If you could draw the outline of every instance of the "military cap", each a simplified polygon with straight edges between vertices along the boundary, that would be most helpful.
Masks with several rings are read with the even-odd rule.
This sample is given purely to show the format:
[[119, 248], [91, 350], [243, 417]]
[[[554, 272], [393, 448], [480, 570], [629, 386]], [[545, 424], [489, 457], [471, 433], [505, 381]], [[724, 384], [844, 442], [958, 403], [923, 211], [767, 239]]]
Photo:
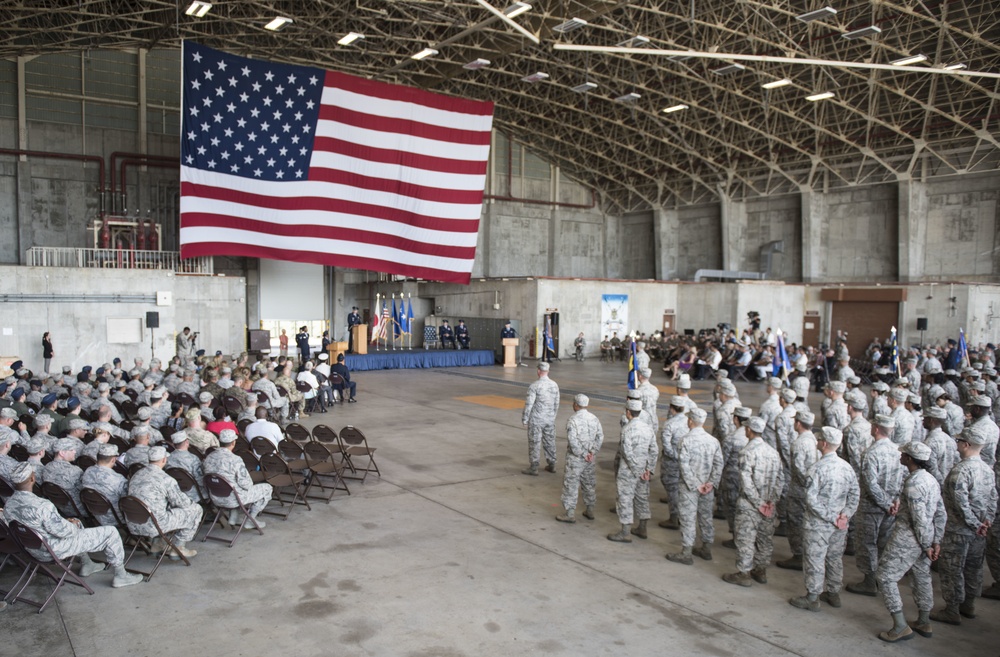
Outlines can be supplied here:
[[106, 382], [102, 382], [98, 384], [97, 388], [98, 392], [105, 392], [110, 390], [110, 385]]
[[59, 452], [64, 452], [75, 451], [77, 446], [76, 441], [68, 438], [59, 438], [54, 443], [54, 451]]
[[150, 366], [153, 367], [160, 366], [162, 361], [158, 358], [152, 358], [150, 362]]
[[798, 377], [792, 381], [791, 388], [796, 392], [798, 397], [806, 397], [809, 391], [810, 383], [808, 377]]
[[831, 381], [825, 385], [832, 391], [832, 392], [842, 394], [846, 391], [846, 384], [842, 381], [837, 380], [835, 381]]
[[4, 379], [4, 383], [6, 383], [8, 387], [14, 386], [17, 382], [17, 379], [13, 376], [9, 376]]
[[971, 445], [976, 445], [978, 446], [985, 445], [987, 441], [987, 437], [984, 432], [981, 431], [972, 427], [966, 427], [956, 439], [957, 440], [963, 440]]
[[734, 410], [734, 416], [743, 419], [749, 419], [752, 415], [752, 409], [745, 407], [739, 407]]
[[21, 360], [15, 360], [17, 361], [12, 362], [10, 366], [11, 370], [15, 371], [19, 370], [23, 368], [23, 361]]
[[736, 396], [737, 392], [735, 387], [731, 382], [725, 381], [720, 384], [720, 393], [732, 397]]
[[825, 426], [820, 429], [820, 435], [816, 438], [823, 440], [830, 445], [840, 445], [842, 442], [843, 436], [841, 431], [833, 427]]
[[926, 461], [930, 460], [932, 453], [931, 448], [927, 445], [918, 441], [912, 441], [898, 447], [900, 452], [906, 454], [919, 461]]
[[98, 457], [116, 457], [119, 455], [119, 451], [117, 445], [110, 443], [103, 443], [98, 448]]
[[687, 412], [687, 416], [692, 420], [699, 424], [703, 424], [707, 418], [707, 413], [702, 409], [698, 408], [694, 408]]
[[13, 484], [20, 484], [29, 480], [34, 471], [34, 469], [27, 463], [19, 463], [10, 473], [10, 479]]
[[66, 404], [66, 408], [70, 410], [77, 408], [81, 405], [80, 399], [74, 396], [67, 398]]
[[25, 395], [25, 390], [19, 387], [15, 388], [11, 394], [11, 398], [15, 400], [19, 399]]
[[641, 394], [638, 390], [634, 389], [627, 390], [627, 399], [641, 399]]
[[138, 425], [133, 427], [130, 434], [133, 439], [139, 436], [144, 435], [151, 435], [151, 429], [149, 425]]
[[32, 379], [29, 384], [33, 387], [41, 387], [42, 385], [42, 381], [38, 379]]
[[151, 463], [160, 461], [166, 458], [167, 454], [166, 449], [161, 446], [155, 446], [149, 448], [147, 460]]
[[23, 377], [28, 375], [30, 371], [26, 368], [22, 367], [18, 368], [15, 372], [16, 377]]
[[891, 398], [899, 402], [905, 402], [909, 393], [905, 389], [901, 388], [894, 388], [890, 394]]
[[115, 380], [113, 384], [115, 388], [125, 388], [127, 385], [125, 381], [120, 379], [116, 380]]
[[5, 407], [0, 410], [0, 418], [7, 419], [16, 419], [19, 417], [16, 411], [11, 407]]
[[680, 408], [685, 408], [687, 405], [687, 398], [683, 396], [679, 395], [673, 395], [670, 399], [670, 405]]
[[34, 437], [25, 443], [25, 449], [29, 455], [33, 455], [43, 451], [46, 449], [45, 442], [40, 438]]
[[589, 399], [586, 395], [582, 394], [577, 394], [574, 398], [574, 403], [581, 407], [587, 407], [589, 404]]
[[42, 406], [49, 406], [57, 401], [57, 397], [55, 393], [49, 393], [42, 398]]
[[867, 405], [863, 397], [851, 396], [845, 400], [848, 406], [857, 410], [866, 410]]
[[138, 419], [143, 421], [151, 419], [153, 413], [151, 408], [147, 406], [138, 408], [137, 415]]
[[174, 432], [171, 436], [171, 442], [176, 445], [178, 445], [189, 439], [185, 431], [179, 430]]
[[630, 411], [637, 412], [642, 411], [642, 404], [641, 400], [637, 399], [628, 399], [626, 403], [626, 409]]
[[798, 362], [795, 366], [795, 370], [801, 372], [806, 372], [807, 368], [806, 364], [802, 362]]
[[677, 385], [678, 389], [690, 389], [692, 384], [691, 385], [691, 380], [688, 374], [685, 373], [680, 375], [677, 381]]
[[766, 426], [766, 422], [762, 417], [755, 416], [748, 419], [745, 425], [747, 429], [757, 435], [762, 434]]
[[80, 418], [76, 418], [70, 420], [67, 424], [67, 430], [78, 430], [80, 429], [87, 430], [91, 427], [88, 422]]
[[976, 396], [970, 400], [970, 406], [976, 406], [988, 408], [992, 408], [992, 403], [989, 397], [985, 396]]
[[70, 374], [71, 372], [71, 367], [69, 366], [62, 366], [62, 373], [65, 374]]
[[229, 374], [233, 373], [231, 368], [227, 366], [223, 366], [221, 369], [221, 373], [224, 374]]
[[895, 421], [893, 417], [889, 415], [880, 414], [876, 414], [874, 420], [873, 424], [880, 427], [887, 429], [893, 429], [895, 426]]
[[719, 369], [714, 372], [715, 379], [719, 380], [728, 379], [729, 377], [728, 371], [723, 369]]
[[[200, 357], [205, 355], [205, 349], [200, 349], [195, 352], [196, 356]], [[221, 355], [221, 352], [219, 352], [215, 355]]]
[[549, 363], [542, 361], [544, 362], [539, 362], [537, 366], [537, 369], [541, 371], [549, 371], [550, 367]]
[[798, 411], [795, 416], [795, 420], [805, 425], [812, 426], [815, 420], [815, 415], [810, 411]]
[[777, 389], [781, 389], [783, 384], [782, 380], [777, 377], [771, 377], [767, 379], [767, 385], [773, 388]]
[[208, 403], [212, 401], [213, 395], [207, 391], [199, 393], [198, 398], [201, 403]]
[[152, 399], [158, 399], [163, 397], [167, 392], [166, 388], [162, 386], [154, 388], [155, 389], [151, 391], [150, 395]]
[[129, 371], [129, 377], [132, 378], [136, 377], [141, 375], [143, 373], [138, 369], [134, 368]]
[[651, 377], [652, 371], [650, 368], [641, 368], [639, 372], [640, 376], [647, 378], [647, 379]]
[[34, 424], [37, 429], [44, 426], [50, 426], [53, 422], [53, 416], [46, 414], [38, 414], [34, 419]]
[[890, 389], [886, 383], [882, 381], [877, 381], [872, 384], [872, 389], [881, 393], [888, 392]]
[[229, 444], [235, 442], [238, 437], [238, 433], [230, 429], [225, 429], [220, 432], [219, 437], [219, 442], [222, 444]]
[[861, 385], [861, 381], [860, 377], [856, 376], [852, 376], [848, 377], [847, 382], [854, 386], [856, 386]]
[[955, 370], [950, 368], [945, 370], [943, 372], [945, 376], [957, 376], [958, 374], [959, 373]]
[[5, 394], [9, 386], [6, 382], [0, 382], [0, 395]]
[[920, 396], [913, 393], [908, 393], [906, 401], [914, 405], [918, 405], [922, 402]]
[[794, 402], [796, 398], [796, 394], [795, 391], [789, 388], [781, 389], [780, 398], [788, 403]]
[[947, 413], [944, 408], [939, 407], [935, 405], [933, 405], [923, 410], [923, 416], [935, 419], [942, 419], [942, 420], [947, 418]]

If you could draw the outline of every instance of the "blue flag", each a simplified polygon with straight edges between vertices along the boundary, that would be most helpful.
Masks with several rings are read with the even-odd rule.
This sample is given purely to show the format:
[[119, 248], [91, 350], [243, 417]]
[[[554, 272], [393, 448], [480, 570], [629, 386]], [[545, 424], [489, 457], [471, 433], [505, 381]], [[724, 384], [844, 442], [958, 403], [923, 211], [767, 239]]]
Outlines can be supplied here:
[[895, 327], [892, 326], [890, 336], [890, 369], [894, 374], [898, 374], [900, 371], [897, 338], [897, 332]]
[[968, 348], [964, 333], [964, 329], [960, 328], [960, 334], [958, 346], [959, 358], [959, 366], [963, 365], [968, 366]]
[[775, 356], [773, 360], [772, 375], [773, 376], [785, 379], [792, 368], [784, 343], [780, 328], [776, 334], [776, 342], [777, 346]]
[[412, 305], [412, 298], [409, 301], [407, 312], [406, 329], [407, 333], [413, 332], [412, 331], [414, 316]]
[[394, 297], [392, 299], [392, 315], [394, 326], [394, 336], [399, 338], [400, 332], [400, 328], [399, 315], [397, 311], [396, 301]]
[[636, 341], [632, 337], [630, 344], [630, 349], [628, 365], [628, 376], [627, 381], [628, 385], [628, 389], [636, 389], [638, 382], [638, 368], [636, 355], [637, 355]]
[[556, 355], [555, 350], [554, 339], [552, 335], [551, 315], [546, 315], [546, 321], [544, 335], [544, 341], [545, 347], [552, 355]]
[[410, 330], [406, 312], [406, 303], [405, 299], [401, 299], [401, 302], [399, 312], [399, 321], [400, 331], [404, 334], [408, 334]]

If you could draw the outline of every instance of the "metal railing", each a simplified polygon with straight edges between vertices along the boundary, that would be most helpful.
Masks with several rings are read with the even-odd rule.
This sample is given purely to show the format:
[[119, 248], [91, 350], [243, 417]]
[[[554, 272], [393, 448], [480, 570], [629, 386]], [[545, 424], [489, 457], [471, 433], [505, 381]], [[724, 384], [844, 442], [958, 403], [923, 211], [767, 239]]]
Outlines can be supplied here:
[[118, 269], [166, 270], [184, 274], [214, 275], [213, 257], [209, 256], [181, 259], [179, 252], [167, 251], [147, 251], [115, 249], [74, 248], [54, 247], [31, 247], [27, 252], [27, 266], [48, 267], [105, 268]]

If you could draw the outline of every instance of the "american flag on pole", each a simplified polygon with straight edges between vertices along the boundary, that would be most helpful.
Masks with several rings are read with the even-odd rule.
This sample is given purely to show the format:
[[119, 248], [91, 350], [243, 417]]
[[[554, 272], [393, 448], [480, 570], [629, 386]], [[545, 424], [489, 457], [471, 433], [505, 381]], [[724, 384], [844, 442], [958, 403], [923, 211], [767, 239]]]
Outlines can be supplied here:
[[493, 103], [460, 99], [315, 68], [247, 59], [184, 41], [181, 155], [181, 255], [185, 258], [208, 255], [233, 255], [295, 261], [369, 270], [442, 281], [468, 283], [474, 261], [492, 124]]

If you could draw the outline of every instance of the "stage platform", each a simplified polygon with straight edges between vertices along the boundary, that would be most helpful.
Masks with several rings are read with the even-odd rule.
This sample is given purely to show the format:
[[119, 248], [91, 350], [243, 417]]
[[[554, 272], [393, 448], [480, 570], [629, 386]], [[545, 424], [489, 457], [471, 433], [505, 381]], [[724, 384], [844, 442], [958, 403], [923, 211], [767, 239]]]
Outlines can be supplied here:
[[406, 350], [372, 351], [365, 355], [346, 354], [346, 364], [350, 371], [364, 371], [390, 369], [406, 369], [481, 366], [491, 366], [495, 364], [494, 352], [490, 350], [454, 350], [450, 349], [430, 350], [421, 349]]

